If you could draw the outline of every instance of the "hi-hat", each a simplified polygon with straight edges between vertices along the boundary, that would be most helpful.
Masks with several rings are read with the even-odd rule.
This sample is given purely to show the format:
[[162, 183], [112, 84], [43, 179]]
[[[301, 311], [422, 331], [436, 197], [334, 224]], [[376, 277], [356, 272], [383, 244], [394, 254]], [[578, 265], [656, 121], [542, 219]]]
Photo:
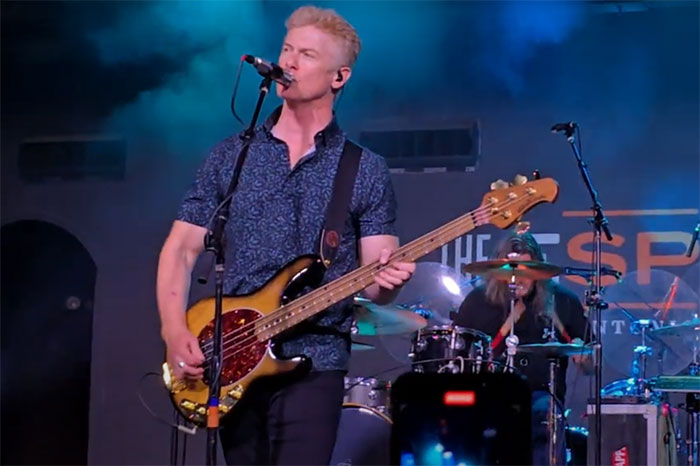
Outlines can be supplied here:
[[556, 342], [548, 342], [546, 343], [538, 343], [518, 345], [517, 349], [518, 353], [528, 353], [537, 354], [548, 358], [555, 357], [579, 356], [592, 354], [593, 350], [591, 346], [587, 346], [579, 344], [564, 343]]
[[560, 274], [562, 272], [562, 268], [546, 262], [527, 260], [500, 259], [486, 261], [474, 262], [462, 266], [462, 272], [500, 280], [509, 281], [512, 276], [534, 280], [541, 280], [550, 278]]
[[354, 319], [357, 330], [356, 334], [363, 336], [388, 335], [393, 335], [409, 333], [419, 330], [427, 325], [427, 320], [411, 310], [408, 310], [404, 307], [393, 305], [388, 305], [380, 306], [365, 298], [359, 297], [354, 297]]

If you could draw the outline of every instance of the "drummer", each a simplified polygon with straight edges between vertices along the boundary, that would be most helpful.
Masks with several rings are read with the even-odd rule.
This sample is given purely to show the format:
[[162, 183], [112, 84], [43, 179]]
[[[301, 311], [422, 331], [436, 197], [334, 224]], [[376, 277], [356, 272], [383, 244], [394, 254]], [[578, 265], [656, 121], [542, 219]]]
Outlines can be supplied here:
[[[519, 344], [550, 342], [551, 327], [554, 327], [554, 340], [565, 343], [582, 343], [588, 341], [590, 332], [585, 312], [577, 296], [551, 279], [534, 280], [521, 275], [516, 278], [515, 334], [519, 339]], [[510, 294], [507, 280], [492, 278], [485, 274], [485, 283], [471, 291], [464, 300], [454, 320], [456, 325], [479, 330], [491, 336], [494, 358], [505, 354], [505, 338], [510, 334]], [[517, 371], [526, 376], [533, 391], [533, 436], [534, 464], [547, 464], [547, 432], [542, 423], [546, 416], [549, 401], [547, 391], [549, 372], [547, 360], [542, 356], [520, 353], [515, 356], [514, 364]], [[498, 245], [492, 259], [510, 259], [528, 261], [544, 261], [540, 246], [529, 232], [511, 234]], [[557, 375], [556, 395], [563, 407], [566, 388], [567, 358], [560, 358]], [[573, 361], [587, 374], [592, 373], [592, 362], [589, 356], [572, 356]]]

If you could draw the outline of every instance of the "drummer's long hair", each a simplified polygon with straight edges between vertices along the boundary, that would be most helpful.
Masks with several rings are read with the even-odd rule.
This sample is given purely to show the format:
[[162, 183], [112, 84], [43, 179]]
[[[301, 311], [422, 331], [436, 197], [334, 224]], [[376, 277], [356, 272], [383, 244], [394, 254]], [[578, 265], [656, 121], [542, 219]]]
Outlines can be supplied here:
[[[500, 242], [492, 255], [492, 259], [498, 259], [507, 258], [509, 253], [529, 254], [534, 261], [545, 261], [541, 248], [533, 236], [528, 232], [523, 233], [513, 233]], [[534, 281], [534, 289], [532, 293], [532, 308], [539, 315], [545, 318], [549, 318], [553, 309], [553, 294], [554, 283], [551, 279]], [[506, 315], [509, 311], [510, 301], [510, 294], [507, 282], [494, 279], [488, 279], [485, 288], [486, 298], [489, 303], [503, 307]]]

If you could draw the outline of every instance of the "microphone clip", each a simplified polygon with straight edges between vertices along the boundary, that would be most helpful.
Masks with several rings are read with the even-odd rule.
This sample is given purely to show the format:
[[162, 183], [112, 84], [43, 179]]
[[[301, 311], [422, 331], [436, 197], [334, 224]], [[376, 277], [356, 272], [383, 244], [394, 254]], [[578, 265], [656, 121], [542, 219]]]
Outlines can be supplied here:
[[564, 132], [567, 138], [572, 136], [578, 126], [577, 122], [573, 122], [557, 123], [551, 127], [551, 131], [554, 133], [560, 132]]

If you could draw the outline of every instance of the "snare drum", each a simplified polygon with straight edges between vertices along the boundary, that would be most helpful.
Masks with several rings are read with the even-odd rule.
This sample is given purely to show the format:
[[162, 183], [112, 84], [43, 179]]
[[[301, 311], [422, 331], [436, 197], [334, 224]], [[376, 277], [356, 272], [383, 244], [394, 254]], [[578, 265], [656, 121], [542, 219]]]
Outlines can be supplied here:
[[381, 381], [375, 378], [363, 377], [345, 377], [345, 393], [343, 402], [353, 404], [365, 406], [373, 409], [385, 415], [388, 414], [390, 402], [390, 391], [391, 383], [386, 381]]
[[449, 325], [444, 325], [425, 328], [418, 331], [413, 340], [410, 356], [413, 362], [413, 371], [418, 372], [456, 372], [477, 373], [488, 369], [492, 358], [491, 349], [491, 338], [483, 332], [467, 328]]

